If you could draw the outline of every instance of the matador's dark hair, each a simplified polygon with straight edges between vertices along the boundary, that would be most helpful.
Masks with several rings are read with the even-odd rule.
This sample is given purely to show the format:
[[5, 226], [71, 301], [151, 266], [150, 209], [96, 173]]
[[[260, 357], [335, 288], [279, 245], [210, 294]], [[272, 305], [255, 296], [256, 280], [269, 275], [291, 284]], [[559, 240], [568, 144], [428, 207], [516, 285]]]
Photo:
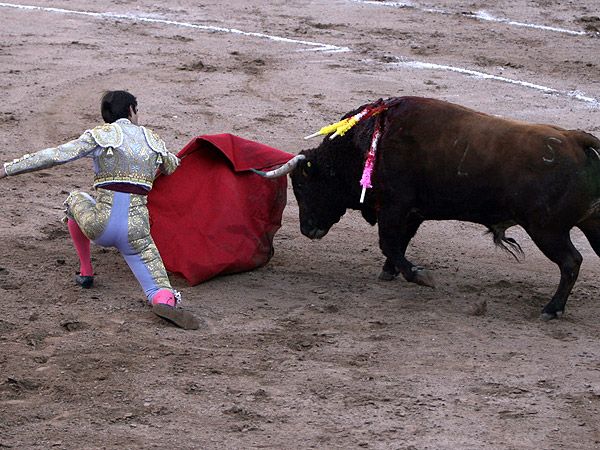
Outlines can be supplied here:
[[137, 101], [135, 96], [126, 91], [120, 90], [114, 91], [106, 91], [103, 95], [101, 101], [101, 113], [103, 118], [106, 123], [112, 123], [121, 118], [128, 118], [130, 114], [129, 107], [132, 106], [135, 113], [137, 111]]

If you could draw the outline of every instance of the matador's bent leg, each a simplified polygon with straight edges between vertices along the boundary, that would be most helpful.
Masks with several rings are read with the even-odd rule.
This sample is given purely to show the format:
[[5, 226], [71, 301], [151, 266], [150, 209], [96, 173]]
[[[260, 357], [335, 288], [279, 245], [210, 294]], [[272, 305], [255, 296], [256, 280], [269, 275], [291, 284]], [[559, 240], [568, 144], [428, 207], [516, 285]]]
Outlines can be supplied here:
[[[72, 192], [65, 202], [68, 228], [76, 249], [80, 262], [80, 272], [76, 279], [77, 283], [84, 288], [90, 288], [93, 283], [93, 271], [90, 256], [90, 238], [94, 238], [102, 232], [106, 225], [107, 219], [107, 214], [106, 209], [110, 210], [110, 205], [102, 205], [98, 206], [95, 200], [87, 194], [82, 192]], [[85, 234], [82, 227], [88, 232]]]
[[80, 271], [76, 281], [84, 288], [90, 288], [93, 283], [93, 271], [91, 263], [90, 246], [90, 240], [84, 235], [76, 221], [68, 218], [68, 228], [76, 249], [80, 262]]

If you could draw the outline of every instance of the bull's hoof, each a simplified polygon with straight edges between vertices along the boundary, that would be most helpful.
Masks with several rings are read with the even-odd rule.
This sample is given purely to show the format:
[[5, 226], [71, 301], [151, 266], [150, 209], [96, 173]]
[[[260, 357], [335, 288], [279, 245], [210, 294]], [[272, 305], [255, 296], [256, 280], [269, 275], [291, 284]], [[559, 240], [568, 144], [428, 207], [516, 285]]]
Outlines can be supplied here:
[[420, 285], [427, 286], [432, 288], [436, 287], [435, 281], [431, 273], [427, 270], [421, 267], [416, 267], [416, 266], [412, 268], [413, 274], [414, 272], [414, 277], [412, 281]]
[[540, 318], [543, 321], [547, 321], [560, 317], [564, 312], [565, 311], [549, 312], [542, 311]]
[[379, 275], [378, 279], [384, 281], [390, 281], [394, 280], [397, 276], [397, 274], [393, 274], [388, 272], [384, 270], [383, 269]]

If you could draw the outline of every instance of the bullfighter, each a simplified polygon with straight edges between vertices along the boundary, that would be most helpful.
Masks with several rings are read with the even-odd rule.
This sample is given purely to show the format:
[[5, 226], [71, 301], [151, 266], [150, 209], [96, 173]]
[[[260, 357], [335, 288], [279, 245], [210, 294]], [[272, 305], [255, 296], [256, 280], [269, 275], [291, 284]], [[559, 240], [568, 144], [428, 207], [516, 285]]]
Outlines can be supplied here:
[[151, 189], [157, 170], [167, 175], [173, 173], [181, 162], [175, 155], [167, 151], [164, 141], [151, 130], [138, 124], [137, 99], [129, 91], [106, 91], [101, 100], [101, 112], [105, 124], [86, 131], [78, 138], [54, 148], [50, 148], [26, 155], [5, 164], [0, 169], [0, 178], [45, 169], [86, 157], [93, 158], [95, 174], [93, 188], [97, 191], [96, 200], [85, 192], [73, 191], [64, 202], [66, 209], [66, 221], [80, 260], [80, 272], [75, 281], [83, 288], [91, 288], [94, 279], [90, 257], [90, 241], [105, 247], [114, 247], [119, 250], [143, 289], [156, 315], [184, 329], [198, 329], [199, 321], [193, 314], [179, 307], [181, 295], [172, 288], [161, 257], [150, 233], [149, 213], [146, 206], [148, 193]]

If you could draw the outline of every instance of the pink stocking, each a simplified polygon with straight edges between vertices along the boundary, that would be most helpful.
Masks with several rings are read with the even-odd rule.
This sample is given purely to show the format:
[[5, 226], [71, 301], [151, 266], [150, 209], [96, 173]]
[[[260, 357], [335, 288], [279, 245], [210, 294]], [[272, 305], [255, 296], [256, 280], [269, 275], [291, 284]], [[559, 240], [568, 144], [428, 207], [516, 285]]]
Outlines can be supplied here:
[[80, 260], [80, 276], [93, 276], [93, 272], [90, 257], [90, 240], [84, 235], [79, 226], [74, 220], [68, 219], [68, 228]]
[[160, 303], [166, 304], [170, 306], [175, 306], [175, 298], [173, 294], [170, 290], [166, 290], [164, 289], [157, 292], [152, 299], [152, 304], [154, 305]]

